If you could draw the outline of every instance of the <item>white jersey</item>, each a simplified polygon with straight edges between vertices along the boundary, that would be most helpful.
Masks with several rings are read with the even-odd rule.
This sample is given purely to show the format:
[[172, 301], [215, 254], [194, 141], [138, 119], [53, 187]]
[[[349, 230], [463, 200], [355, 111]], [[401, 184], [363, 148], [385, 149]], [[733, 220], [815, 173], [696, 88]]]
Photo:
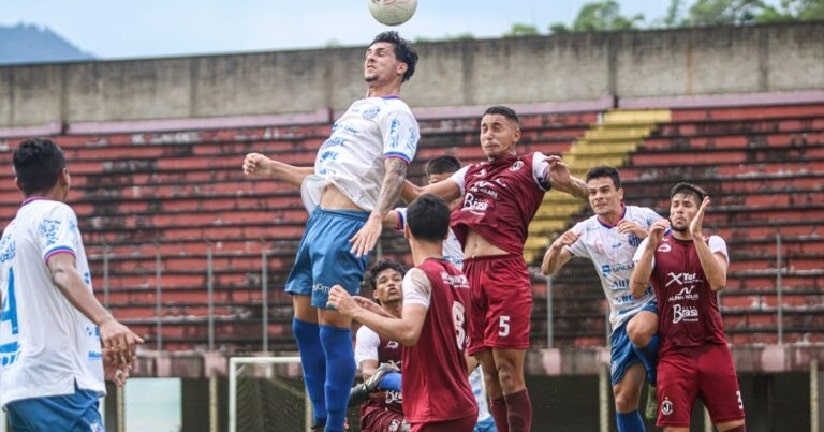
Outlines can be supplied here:
[[477, 421], [480, 422], [491, 417], [488, 404], [486, 389], [483, 377], [483, 372], [482, 368], [479, 364], [469, 375], [469, 382], [473, 392], [479, 411]]
[[[463, 252], [460, 243], [456, 237], [451, 227], [448, 230], [447, 238], [444, 240], [442, 252], [444, 258], [452, 263], [458, 270], [462, 270], [463, 260]], [[396, 208], [395, 210], [398, 214], [398, 224], [397, 228], [400, 232], [404, 229], [407, 219], [407, 208]]]
[[314, 174], [304, 180], [301, 187], [301, 193], [305, 206], [310, 213], [319, 205], [322, 188], [330, 184], [335, 186], [356, 205], [365, 211], [372, 211], [378, 200], [385, 173], [384, 158], [397, 157], [409, 164], [413, 160], [420, 135], [419, 127], [409, 107], [396, 96], [370, 97], [354, 102], [349, 108], [335, 123], [330, 137], [323, 143], [315, 159]]
[[76, 215], [70, 207], [58, 201], [35, 198], [25, 201], [12, 222], [4, 229], [0, 245], [0, 285], [2, 297], [2, 314], [0, 318], [0, 405], [23, 399], [36, 398], [75, 393], [75, 384], [78, 388], [98, 392], [102, 396], [105, 392], [99, 329], [67, 300], [53, 282], [45, 261], [51, 256], [60, 253], [70, 253], [75, 256], [77, 269], [91, 291], [90, 272], [81, 236], [77, 227]]
[[[649, 286], [643, 298], [637, 299], [630, 294], [630, 278], [634, 265], [633, 256], [642, 240], [630, 233], [620, 233], [616, 227], [603, 224], [596, 215], [575, 225], [572, 230], [579, 234], [578, 241], [565, 248], [575, 256], [589, 258], [598, 272], [604, 292], [610, 308], [609, 321], [614, 330], [640, 310], [650, 301], [654, 300], [653, 290]], [[651, 224], [663, 217], [650, 209], [626, 205], [622, 219], [632, 222], [648, 230]]]

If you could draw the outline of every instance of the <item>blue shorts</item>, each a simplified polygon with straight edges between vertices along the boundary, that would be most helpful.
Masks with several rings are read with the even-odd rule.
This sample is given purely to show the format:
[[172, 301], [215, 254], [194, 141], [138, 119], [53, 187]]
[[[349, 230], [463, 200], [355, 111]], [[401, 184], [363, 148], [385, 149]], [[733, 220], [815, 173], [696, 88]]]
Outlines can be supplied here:
[[316, 308], [327, 309], [328, 293], [332, 286], [339, 284], [354, 296], [359, 292], [368, 259], [368, 254], [359, 258], [350, 252], [352, 245], [349, 241], [365, 224], [368, 218], [368, 213], [360, 211], [346, 210], [328, 210], [317, 207], [310, 216], [303, 236], [299, 244], [295, 262], [286, 283], [286, 292], [295, 295], [311, 296], [311, 305]]
[[81, 390], [76, 388], [73, 394], [21, 400], [9, 403], [5, 407], [12, 430], [16, 432], [51, 432], [55, 431], [68, 432], [106, 432], [99, 410], [100, 393], [88, 390]]
[[[626, 330], [629, 319], [627, 319], [618, 327], [614, 329], [610, 337], [611, 343], [611, 353], [610, 351], [612, 384], [614, 386], [620, 382], [626, 372], [633, 364], [642, 362], [641, 358], [634, 352], [633, 347]], [[657, 314], [657, 302], [652, 301], [643, 306], [642, 311], [652, 312]]]

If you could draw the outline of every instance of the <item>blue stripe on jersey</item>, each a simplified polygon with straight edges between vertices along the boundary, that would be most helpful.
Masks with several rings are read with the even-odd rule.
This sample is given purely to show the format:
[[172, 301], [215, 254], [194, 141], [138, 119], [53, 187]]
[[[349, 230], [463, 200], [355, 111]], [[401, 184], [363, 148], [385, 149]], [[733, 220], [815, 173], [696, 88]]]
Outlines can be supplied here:
[[52, 249], [51, 249], [44, 254], [44, 260], [46, 260], [50, 257], [57, 254], [62, 253], [69, 253], [73, 255], [76, 255], [75, 250], [68, 246], [58, 246]]
[[412, 163], [411, 162], [410, 158], [406, 154], [399, 152], [388, 152], [384, 153], [384, 158], [389, 158], [396, 157], [401, 159], [408, 163]]

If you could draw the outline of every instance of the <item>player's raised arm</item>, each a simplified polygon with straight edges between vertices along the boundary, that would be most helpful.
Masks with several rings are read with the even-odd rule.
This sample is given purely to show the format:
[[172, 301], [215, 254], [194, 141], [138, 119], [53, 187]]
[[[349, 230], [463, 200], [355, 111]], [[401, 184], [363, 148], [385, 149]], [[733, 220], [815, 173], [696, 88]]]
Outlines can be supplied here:
[[296, 186], [300, 186], [304, 179], [315, 172], [313, 167], [299, 167], [273, 160], [260, 153], [248, 153], [245, 157], [242, 166], [245, 175], [250, 177], [267, 178], [285, 182]]
[[401, 318], [383, 316], [367, 310], [358, 305], [344, 289], [337, 285], [330, 290], [328, 305], [334, 307], [339, 313], [351, 317], [384, 336], [407, 346], [415, 345], [419, 339], [426, 316], [427, 308], [420, 304], [404, 305]]
[[558, 239], [551, 244], [544, 256], [541, 268], [543, 274], [548, 275], [556, 273], [560, 268], [570, 260], [573, 255], [566, 247], [577, 241], [579, 234], [572, 230], [568, 230], [561, 235]]
[[633, 297], [640, 298], [644, 296], [647, 289], [654, 264], [654, 254], [658, 247], [663, 237], [665, 231], [669, 226], [669, 222], [665, 220], [659, 220], [652, 224], [649, 231], [649, 235], [641, 244], [636, 251], [634, 258], [635, 264], [633, 271], [630, 278], [630, 291]]
[[576, 177], [572, 176], [567, 165], [562, 160], [560, 156], [556, 155], [550, 155], [544, 160], [549, 164], [549, 169], [547, 173], [547, 180], [551, 187], [557, 190], [579, 198], [588, 198], [589, 192], [586, 182]]
[[707, 195], [703, 200], [699, 209], [689, 227], [695, 248], [705, 274], [706, 279], [712, 291], [718, 291], [724, 288], [726, 284], [726, 275], [728, 264], [728, 259], [725, 241], [717, 236], [711, 237], [709, 243], [704, 240], [702, 229], [705, 212], [710, 202], [710, 198]]

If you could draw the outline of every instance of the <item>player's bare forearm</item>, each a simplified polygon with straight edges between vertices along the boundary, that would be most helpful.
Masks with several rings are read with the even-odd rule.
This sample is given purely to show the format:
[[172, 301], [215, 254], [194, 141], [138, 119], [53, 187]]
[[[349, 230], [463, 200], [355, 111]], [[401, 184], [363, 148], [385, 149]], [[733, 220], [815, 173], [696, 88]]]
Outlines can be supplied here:
[[569, 182], [563, 182], [555, 180], [551, 175], [550, 177], [550, 183], [553, 188], [561, 192], [577, 197], [587, 199], [589, 196], [589, 192], [585, 182], [578, 178], [570, 176]]
[[401, 193], [401, 197], [404, 201], [409, 202], [413, 201], [416, 198], [423, 193], [423, 188], [414, 184], [408, 180], [405, 179], [402, 185]]
[[113, 317], [94, 296], [84, 281], [82, 276], [76, 269], [74, 263], [74, 256], [67, 254], [58, 254], [49, 258], [47, 264], [52, 276], [52, 280], [66, 299], [79, 311], [92, 321], [95, 325], [99, 325], [103, 322]]
[[542, 263], [541, 270], [544, 275], [550, 275], [555, 273], [562, 267], [565, 262], [562, 263], [563, 247], [554, 242], [547, 250], [544, 256]]
[[393, 157], [385, 160], [385, 173], [383, 182], [377, 204], [373, 210], [371, 216], [378, 217], [382, 221], [384, 216], [393, 208], [400, 197], [402, 188], [407, 175], [408, 165], [403, 159]]
[[383, 336], [407, 346], [416, 344], [420, 336], [421, 326], [416, 326], [407, 319], [390, 316], [383, 316], [359, 307], [351, 316], [356, 320]]
[[717, 257], [712, 253], [707, 244], [702, 238], [698, 238], [693, 241], [698, 256], [705, 274], [706, 279], [712, 291], [718, 291], [724, 288], [726, 284], [726, 262], [725, 258], [722, 265], [722, 259]]
[[270, 172], [273, 179], [285, 182], [296, 186], [300, 186], [304, 179], [315, 172], [313, 167], [299, 167], [277, 161], [271, 160], [268, 163]]
[[653, 265], [654, 250], [657, 248], [646, 247], [640, 259], [636, 263], [630, 278], [630, 291], [632, 296], [636, 298], [642, 298], [644, 295], [648, 287]]

